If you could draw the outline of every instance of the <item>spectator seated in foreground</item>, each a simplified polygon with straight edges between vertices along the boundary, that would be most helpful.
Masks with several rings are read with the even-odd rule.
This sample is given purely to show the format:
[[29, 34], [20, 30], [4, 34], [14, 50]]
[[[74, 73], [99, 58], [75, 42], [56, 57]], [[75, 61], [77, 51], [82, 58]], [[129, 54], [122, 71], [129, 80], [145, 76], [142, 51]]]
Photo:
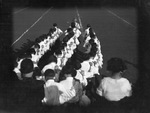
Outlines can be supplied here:
[[131, 93], [132, 89], [131, 84], [126, 78], [122, 77], [123, 74], [127, 68], [125, 64], [122, 59], [118, 58], [110, 58], [112, 59], [108, 60], [107, 65], [107, 70], [110, 72], [111, 76], [112, 77], [105, 77], [102, 79], [100, 84], [98, 88], [97, 87], [97, 91], [98, 95], [105, 97], [107, 100], [112, 101], [119, 101], [124, 98], [127, 97], [131, 96]]
[[65, 103], [72, 99], [74, 96], [75, 98], [76, 92], [74, 87], [73, 87], [69, 89], [60, 83], [56, 82], [55, 79], [55, 74], [54, 70], [50, 69], [46, 70], [44, 74], [45, 76], [46, 82], [44, 86], [45, 94], [45, 96], [43, 100], [41, 101], [45, 104], [49, 106], [58, 105], [64, 104]]
[[[41, 105], [41, 100], [44, 96], [44, 86], [43, 88], [44, 83], [43, 81], [37, 80], [33, 78], [33, 72], [34, 68], [33, 63], [31, 60], [32, 59], [27, 59], [23, 59], [23, 60], [20, 65], [21, 65], [21, 70], [20, 68], [22, 79], [23, 80], [18, 81], [15, 85], [14, 89], [14, 93], [12, 95], [13, 100], [14, 98], [14, 102], [18, 107], [20, 109], [30, 111], [36, 110], [38, 111], [40, 109]], [[34, 108], [36, 109], [33, 109]]]

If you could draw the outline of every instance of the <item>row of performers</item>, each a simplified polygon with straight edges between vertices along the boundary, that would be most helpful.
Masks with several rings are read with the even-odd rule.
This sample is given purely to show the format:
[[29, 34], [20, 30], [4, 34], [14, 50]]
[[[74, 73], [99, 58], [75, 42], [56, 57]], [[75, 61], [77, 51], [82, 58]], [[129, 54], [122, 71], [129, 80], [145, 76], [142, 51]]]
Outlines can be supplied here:
[[[67, 30], [63, 32], [60, 28], [58, 28], [56, 23], [53, 24], [53, 29], [52, 27], [47, 35], [43, 35], [35, 40], [35, 44], [30, 48], [22, 55], [17, 57], [16, 60], [16, 65], [14, 69], [19, 79], [22, 80], [22, 78], [20, 70], [20, 65], [24, 58], [30, 58], [34, 63], [34, 68], [40, 68], [40, 69], [43, 75], [47, 69], [58, 70], [59, 70], [59, 73], [66, 64], [66, 63], [71, 60], [82, 63], [81, 64], [81, 68], [77, 70], [77, 73], [75, 77], [77, 79], [86, 87], [88, 83], [86, 79], [94, 77], [95, 74], [100, 75], [99, 70], [101, 67], [102, 69], [103, 61], [103, 57], [101, 51], [101, 47], [100, 42], [97, 37], [96, 34], [89, 24], [83, 33], [82, 31], [81, 33], [80, 27], [76, 26], [80, 24], [74, 22], [73, 21]], [[79, 46], [82, 46], [85, 50], [84, 52], [80, 52]], [[38, 79], [44, 79], [42, 75], [35, 78]], [[84, 39], [82, 43], [80, 40], [80, 38]], [[49, 60], [53, 58], [57, 60]], [[63, 37], [62, 39], [60, 38]]]

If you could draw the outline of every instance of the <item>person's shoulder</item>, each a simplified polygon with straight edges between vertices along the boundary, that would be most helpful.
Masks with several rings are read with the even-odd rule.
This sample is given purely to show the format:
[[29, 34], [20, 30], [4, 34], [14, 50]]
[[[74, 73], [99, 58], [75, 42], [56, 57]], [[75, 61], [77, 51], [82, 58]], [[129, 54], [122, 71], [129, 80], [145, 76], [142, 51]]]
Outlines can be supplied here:
[[127, 78], [123, 78], [123, 76], [120, 80], [120, 82], [124, 85], [132, 86], [132, 82], [131, 84]]
[[104, 77], [101, 81], [102, 84], [106, 84], [112, 82], [114, 80], [110, 77]]
[[129, 80], [126, 78], [123, 77], [119, 79], [121, 80], [119, 81], [129, 83]]
[[104, 81], [111, 80], [113, 79], [110, 77], [105, 76], [102, 80]]
[[66, 79], [62, 80], [58, 83], [62, 84], [67, 81], [66, 80]]

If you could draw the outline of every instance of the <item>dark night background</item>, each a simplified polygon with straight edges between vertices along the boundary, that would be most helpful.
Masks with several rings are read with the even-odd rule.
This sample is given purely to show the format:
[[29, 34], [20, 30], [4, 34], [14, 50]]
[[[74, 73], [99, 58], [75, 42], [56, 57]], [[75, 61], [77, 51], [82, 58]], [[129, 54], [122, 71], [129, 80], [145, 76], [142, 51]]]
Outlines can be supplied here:
[[[149, 111], [148, 105], [150, 104], [150, 51], [150, 36], [149, 38], [150, 33], [149, 28], [150, 30], [150, 0], [129, 0], [131, 1], [123, 0], [62, 0], [29, 0], [1, 0], [0, 3], [1, 12], [0, 27], [1, 25], [0, 33], [1, 31], [0, 40], [0, 91], [0, 109], [5, 109], [9, 108], [7, 102], [5, 102], [1, 101], [6, 97], [4, 96], [7, 92], [6, 90], [8, 85], [11, 84], [11, 77], [9, 76], [13, 67], [12, 56], [12, 50], [11, 45], [13, 41], [14, 32], [13, 25], [13, 9], [17, 7], [31, 7], [39, 9], [40, 8], [48, 8], [52, 6], [58, 9], [71, 8], [76, 6], [79, 8], [89, 8], [87, 9], [99, 8], [103, 7], [110, 8], [130, 8], [132, 7], [136, 9], [137, 13], [136, 19], [137, 23], [137, 51], [138, 57], [137, 61], [135, 65], [138, 70], [139, 74], [138, 80], [136, 82], [136, 86], [135, 95], [140, 98], [139, 99], [137, 103], [139, 103], [138, 108], [144, 110], [142, 109]], [[148, 113], [145, 111], [141, 111], [141, 113]], [[101, 43], [103, 42], [100, 39]]]

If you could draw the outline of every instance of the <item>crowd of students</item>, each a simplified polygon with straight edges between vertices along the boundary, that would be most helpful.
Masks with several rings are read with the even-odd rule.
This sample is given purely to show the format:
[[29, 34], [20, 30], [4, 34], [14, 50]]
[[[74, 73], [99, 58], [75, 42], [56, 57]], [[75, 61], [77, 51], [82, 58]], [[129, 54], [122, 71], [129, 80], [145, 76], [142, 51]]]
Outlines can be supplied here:
[[[127, 79], [122, 77], [122, 75], [127, 68], [125, 64], [122, 59], [118, 58], [113, 58], [109, 60], [107, 66], [107, 70], [111, 73], [112, 77], [104, 77], [103, 79], [100, 70], [103, 64], [103, 56], [101, 52], [101, 47], [100, 42], [97, 37], [92, 27], [89, 24], [83, 33], [80, 29], [78, 22], [73, 21], [67, 30], [63, 32], [62, 30], [58, 28], [56, 22], [53, 26], [48, 34], [41, 37], [37, 38], [34, 45], [30, 48], [22, 55], [16, 58], [16, 66], [14, 67], [14, 71], [19, 79], [14, 88], [14, 95], [12, 95], [13, 101], [17, 105], [22, 109], [31, 111], [36, 108], [36, 111], [40, 111], [38, 106], [47, 106], [49, 107], [54, 106], [58, 106], [62, 105], [67, 106], [71, 104], [76, 104], [80, 106], [88, 106], [94, 103], [98, 96], [104, 96], [107, 100], [116, 102], [119, 101], [125, 97], [131, 96], [132, 89], [131, 84]], [[81, 52], [78, 47], [81, 43], [80, 38], [84, 38], [83, 47], [86, 51]], [[60, 40], [60, 37], [64, 35], [63, 40]]]

